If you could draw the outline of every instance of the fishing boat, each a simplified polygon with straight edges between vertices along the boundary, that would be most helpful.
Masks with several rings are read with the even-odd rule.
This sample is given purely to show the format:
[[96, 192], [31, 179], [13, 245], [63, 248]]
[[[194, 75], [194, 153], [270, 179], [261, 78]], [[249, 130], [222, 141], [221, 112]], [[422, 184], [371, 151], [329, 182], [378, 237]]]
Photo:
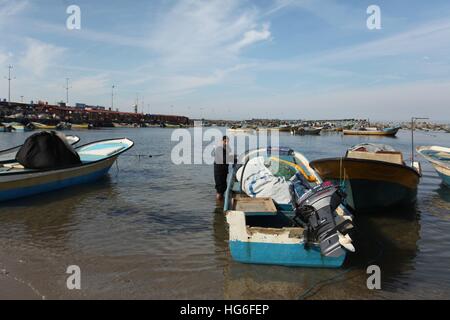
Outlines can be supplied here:
[[32, 122], [32, 123], [36, 129], [41, 130], [56, 130], [56, 125], [49, 125], [36, 122]]
[[11, 132], [13, 128], [8, 124], [6, 124], [0, 123], [0, 132]]
[[90, 129], [90, 125], [86, 123], [82, 123], [84, 124], [71, 124], [71, 128], [74, 129]]
[[294, 135], [320, 135], [322, 128], [308, 127], [293, 127], [291, 130], [291, 134]]
[[398, 132], [401, 128], [399, 127], [391, 128], [387, 128], [381, 129], [371, 127], [373, 128], [363, 128], [347, 130], [343, 130], [343, 134], [346, 135], [362, 135], [381, 136], [388, 136], [395, 137]]
[[441, 178], [443, 182], [446, 186], [450, 187], [450, 148], [447, 148], [438, 146], [424, 147], [418, 147], [417, 150], [420, 155], [421, 155], [431, 163]]
[[0, 166], [0, 201], [6, 201], [60, 189], [91, 182], [105, 176], [120, 154], [124, 153], [133, 146], [133, 142], [125, 138], [93, 142], [77, 148], [76, 150], [81, 160], [81, 164], [67, 167], [48, 170], [39, 170], [27, 169], [17, 163], [4, 164]]
[[183, 125], [181, 124], [174, 124], [166, 123], [162, 123], [161, 126], [162, 128], [175, 129], [179, 128], [183, 128]]
[[[310, 167], [308, 161], [303, 155], [288, 148], [269, 148], [246, 152], [239, 161], [240, 165], [234, 165], [228, 180], [228, 186], [225, 196], [224, 209], [229, 228], [229, 247], [233, 260], [243, 263], [307, 267], [337, 268], [343, 265], [347, 250], [354, 251], [348, 231], [352, 228], [351, 216], [341, 202], [341, 194], [336, 187], [331, 184], [322, 183], [321, 179]], [[282, 195], [260, 196], [253, 194], [254, 186], [250, 186], [245, 183], [256, 179], [245, 179], [245, 172], [253, 161], [260, 161], [260, 157], [267, 166], [263, 171], [265, 176], [274, 174], [285, 183], [295, 176], [295, 183], [289, 184], [291, 196], [287, 197], [286, 192]]]
[[61, 122], [56, 125], [56, 130], [71, 130], [72, 126], [72, 124], [68, 122]]
[[25, 132], [31, 131], [35, 128], [30, 124], [24, 125], [21, 123], [16, 122], [12, 122], [7, 124], [10, 129], [9, 131], [7, 129], [6, 132]]
[[[0, 151], [0, 165], [7, 163], [11, 163], [16, 161], [16, 155], [19, 150], [22, 146], [22, 145]], [[70, 145], [74, 145], [78, 143], [81, 139], [77, 136], [66, 136], [64, 137]]]
[[413, 204], [416, 200], [418, 186], [421, 176], [421, 170], [419, 162], [413, 162], [411, 166], [407, 165], [404, 161], [402, 153], [387, 145], [365, 143], [350, 148], [342, 158], [332, 158], [315, 160], [311, 162], [311, 167], [324, 179], [333, 181], [335, 184], [342, 185], [347, 195], [346, 201], [351, 208], [356, 211], [372, 211], [389, 207], [406, 206]]
[[253, 134], [255, 133], [255, 129], [246, 127], [230, 127], [232, 128], [228, 128], [227, 131], [228, 132], [231, 134]]

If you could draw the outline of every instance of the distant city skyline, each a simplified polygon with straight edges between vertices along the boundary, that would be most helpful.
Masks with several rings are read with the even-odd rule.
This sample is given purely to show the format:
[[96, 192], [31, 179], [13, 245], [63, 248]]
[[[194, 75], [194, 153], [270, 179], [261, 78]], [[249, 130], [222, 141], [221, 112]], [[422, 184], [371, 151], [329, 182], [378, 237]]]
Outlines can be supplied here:
[[[256, 118], [311, 119], [356, 118], [389, 121], [406, 121], [413, 116], [427, 117], [436, 122], [450, 121], [450, 1], [436, 0], [432, 4], [422, 1], [271, 0], [252, 1], [240, 0], [218, 0], [102, 1], [28, 0], [0, 0], [0, 98], [8, 100], [8, 66], [12, 64], [11, 101], [43, 100], [52, 104], [69, 99], [70, 105], [81, 103], [117, 108], [121, 111], [134, 112], [133, 106], [138, 99], [140, 112], [185, 115], [192, 118], [223, 119], [235, 120]], [[381, 30], [369, 30], [365, 22], [369, 16], [366, 11], [371, 4], [381, 8]], [[69, 15], [66, 11], [71, 4], [81, 9], [81, 30], [69, 30], [66, 25]]]

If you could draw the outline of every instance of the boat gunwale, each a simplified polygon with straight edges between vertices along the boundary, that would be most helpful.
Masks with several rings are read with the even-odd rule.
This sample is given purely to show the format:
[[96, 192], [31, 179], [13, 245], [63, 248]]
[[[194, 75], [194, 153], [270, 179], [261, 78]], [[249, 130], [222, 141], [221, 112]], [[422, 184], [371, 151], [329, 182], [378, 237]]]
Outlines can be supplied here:
[[423, 153], [423, 151], [428, 151], [426, 150], [434, 151], [439, 151], [437, 150], [435, 149], [441, 149], [443, 150], [438, 150], [444, 152], [448, 152], [450, 155], [450, 148], [443, 147], [439, 146], [421, 146], [416, 148], [416, 150], [421, 156], [432, 164], [435, 165], [442, 167], [446, 169], [450, 169], [450, 163], [448, 164]]
[[365, 159], [358, 159], [343, 157], [335, 157], [333, 158], [329, 158], [317, 159], [310, 162], [310, 166], [311, 166], [313, 170], [317, 172], [317, 170], [314, 165], [316, 163], [330, 161], [337, 161], [342, 162], [347, 161], [351, 162], [368, 163], [366, 162], [380, 164], [395, 167], [405, 169], [411, 171], [417, 175], [420, 179], [423, 175], [420, 173], [415, 169], [405, 164], [401, 165], [400, 164], [392, 163], [384, 161]]
[[81, 168], [90, 165], [96, 164], [110, 159], [114, 157], [117, 157], [123, 153], [129, 150], [134, 146], [134, 142], [127, 138], [118, 138], [116, 139], [104, 139], [85, 144], [74, 149], [76, 150], [91, 145], [98, 143], [114, 140], [127, 140], [131, 142], [131, 145], [127, 148], [116, 153], [108, 156], [102, 159], [97, 160], [79, 164], [75, 165], [66, 166], [55, 168], [39, 170], [35, 169], [30, 169], [30, 171], [13, 172], [9, 172], [1, 173], [0, 171], [0, 177], [6, 176], [21, 175], [47, 172], [64, 170], [76, 168]]

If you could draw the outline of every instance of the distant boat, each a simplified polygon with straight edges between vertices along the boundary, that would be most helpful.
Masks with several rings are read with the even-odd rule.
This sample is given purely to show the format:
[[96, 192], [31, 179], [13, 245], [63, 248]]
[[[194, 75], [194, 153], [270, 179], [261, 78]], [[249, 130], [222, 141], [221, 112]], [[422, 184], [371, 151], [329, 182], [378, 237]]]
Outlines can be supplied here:
[[382, 208], [410, 205], [416, 201], [417, 191], [421, 176], [420, 163], [414, 163], [412, 167], [405, 164], [402, 153], [387, 145], [371, 144], [360, 144], [348, 150], [346, 154], [343, 158], [333, 158], [316, 160], [311, 162], [311, 167], [318, 172], [322, 179], [326, 180], [330, 180], [337, 184], [344, 186], [344, 189], [348, 196], [347, 202], [351, 208], [357, 211], [373, 211]]
[[106, 175], [109, 170], [120, 154], [124, 153], [133, 146], [133, 142], [124, 138], [120, 139], [105, 140], [87, 144], [76, 149], [81, 159], [82, 163], [78, 165], [63, 168], [47, 170], [40, 170], [26, 169], [17, 163], [4, 164], [0, 166], [0, 201], [6, 201], [29, 196], [82, 184], [92, 182]]
[[161, 126], [163, 128], [174, 129], [181, 128], [184, 126], [181, 124], [174, 124], [166, 123], [162, 123]]
[[251, 128], [243, 127], [232, 127], [226, 130], [230, 133], [238, 133], [253, 134], [255, 133], [255, 129]]
[[[11, 163], [16, 161], [16, 155], [19, 150], [22, 146], [22, 145], [0, 151], [0, 165], [7, 163]], [[70, 145], [74, 145], [78, 143], [81, 139], [77, 136], [65, 136], [65, 137], [67, 141]]]
[[[224, 208], [228, 225], [229, 235], [228, 243], [232, 258], [236, 261], [243, 263], [278, 265], [297, 267], [339, 268], [346, 258], [346, 250], [355, 250], [346, 231], [352, 228], [351, 217], [341, 202], [342, 198], [336, 188], [330, 184], [323, 184], [318, 175], [310, 168], [307, 160], [303, 155], [288, 148], [269, 148], [249, 151], [241, 157], [243, 165], [234, 165], [228, 181], [228, 186], [225, 196]], [[295, 175], [299, 174], [302, 187], [293, 187], [293, 194], [289, 203], [277, 203], [270, 197], [264, 197], [248, 196], [247, 192], [253, 193], [253, 186], [248, 185], [256, 177], [248, 178], [246, 185], [238, 181], [243, 178], [245, 170], [250, 159], [263, 156], [265, 164], [278, 173], [274, 173], [267, 167], [262, 181], [270, 175], [289, 181]], [[308, 210], [307, 214], [303, 217], [303, 209]]]
[[71, 130], [72, 126], [72, 124], [68, 122], [61, 122], [56, 125], [56, 130]]
[[114, 123], [113, 121], [113, 126], [116, 128], [138, 128], [139, 126], [139, 125], [135, 123], [131, 124], [127, 123]]
[[0, 132], [11, 132], [13, 129], [11, 125], [7, 124], [0, 123]]
[[90, 124], [84, 123], [82, 124], [71, 124], [71, 128], [74, 129], [90, 129], [91, 125], [90, 127]]
[[394, 128], [387, 128], [383, 129], [373, 128], [364, 128], [347, 130], [343, 130], [343, 134], [346, 135], [365, 135], [386, 136], [396, 136], [396, 135], [401, 128], [400, 127], [396, 127]]
[[446, 186], [450, 187], [450, 148], [441, 147], [437, 146], [433, 146], [429, 147], [418, 147], [417, 150], [421, 155], [431, 163], [441, 178], [443, 182]]
[[11, 129], [12, 130], [7, 132], [25, 132], [34, 130], [34, 126], [33, 126], [30, 124], [24, 125], [20, 123], [16, 122], [11, 122], [13, 123], [8, 123], [8, 125]]
[[293, 127], [291, 130], [291, 134], [294, 135], [320, 135], [322, 128], [308, 127]]
[[32, 126], [33, 124], [35, 128], [39, 130], [56, 130], [56, 125], [48, 125], [36, 122], [32, 122]]

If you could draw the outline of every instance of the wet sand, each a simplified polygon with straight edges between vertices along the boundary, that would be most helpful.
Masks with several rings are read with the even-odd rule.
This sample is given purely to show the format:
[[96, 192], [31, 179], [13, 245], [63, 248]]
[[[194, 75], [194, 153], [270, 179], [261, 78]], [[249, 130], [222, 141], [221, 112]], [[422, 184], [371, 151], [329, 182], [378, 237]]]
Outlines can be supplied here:
[[[17, 273], [18, 267], [13, 267], [13, 263], [6, 263], [6, 261], [0, 250], [0, 300], [40, 300], [44, 299], [37, 289], [32, 286], [28, 281], [24, 279]], [[19, 261], [17, 261], [16, 265], [22, 263]]]

